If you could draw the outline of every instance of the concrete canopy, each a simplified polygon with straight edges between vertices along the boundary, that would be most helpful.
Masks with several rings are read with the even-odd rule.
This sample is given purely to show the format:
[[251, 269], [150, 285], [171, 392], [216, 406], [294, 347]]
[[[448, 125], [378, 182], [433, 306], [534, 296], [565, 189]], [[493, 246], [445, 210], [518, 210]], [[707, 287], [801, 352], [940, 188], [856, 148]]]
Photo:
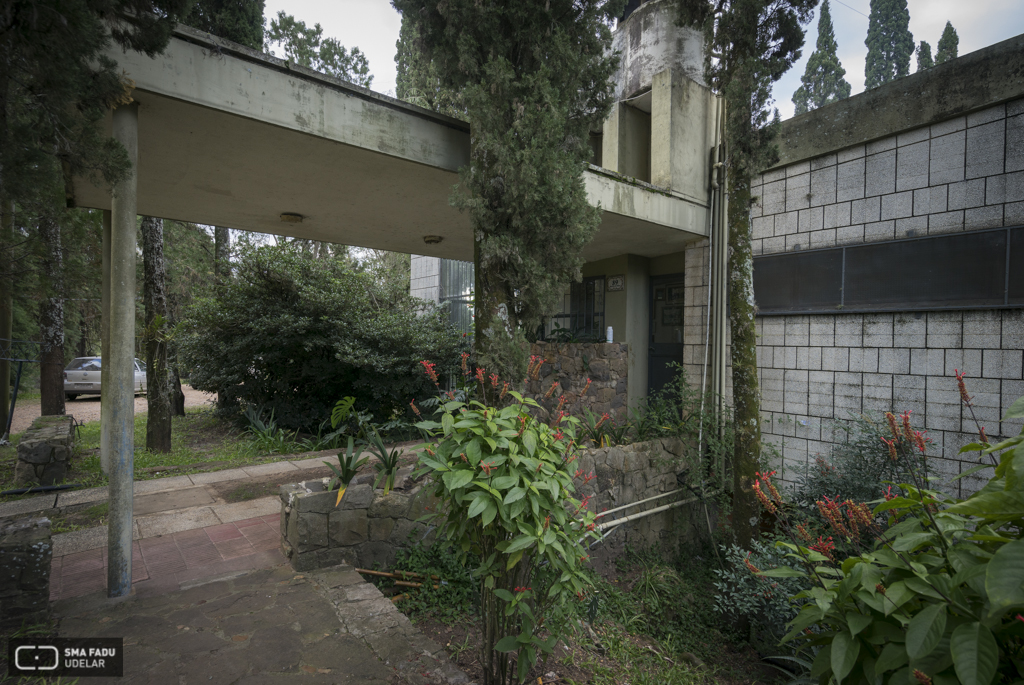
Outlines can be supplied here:
[[[469, 162], [469, 125], [181, 26], [165, 52], [153, 59], [134, 53], [111, 55], [135, 84], [134, 98], [139, 104], [138, 214], [392, 251], [471, 260], [473, 250], [469, 218], [448, 205], [458, 169]], [[650, 257], [672, 253], [707, 234], [705, 207], [666, 191], [593, 167], [586, 174], [587, 195], [604, 210], [600, 232], [584, 254], [588, 261], [628, 253]], [[77, 206], [110, 209], [110, 190], [77, 178], [73, 187]], [[301, 223], [283, 223], [281, 213], [301, 214]], [[424, 235], [441, 235], [443, 242], [425, 245]]]

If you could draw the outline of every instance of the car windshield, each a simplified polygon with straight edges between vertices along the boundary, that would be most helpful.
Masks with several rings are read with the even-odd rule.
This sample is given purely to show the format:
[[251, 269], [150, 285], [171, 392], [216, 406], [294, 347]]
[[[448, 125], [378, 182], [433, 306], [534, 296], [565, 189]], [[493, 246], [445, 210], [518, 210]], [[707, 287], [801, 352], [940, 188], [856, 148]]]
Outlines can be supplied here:
[[101, 358], [78, 358], [73, 360], [66, 368], [67, 371], [99, 371], [101, 368]]

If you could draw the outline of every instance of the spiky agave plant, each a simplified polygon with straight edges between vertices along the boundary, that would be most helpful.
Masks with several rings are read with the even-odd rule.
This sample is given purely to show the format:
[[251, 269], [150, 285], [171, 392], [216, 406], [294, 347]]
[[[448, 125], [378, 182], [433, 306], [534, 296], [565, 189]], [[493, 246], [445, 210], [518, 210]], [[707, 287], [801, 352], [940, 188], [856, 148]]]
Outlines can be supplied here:
[[348, 486], [359, 470], [369, 459], [368, 457], [360, 457], [363, 449], [356, 451], [353, 437], [349, 435], [347, 450], [338, 454], [339, 465], [337, 468], [329, 462], [324, 462], [335, 474], [329, 485], [329, 489], [333, 489], [336, 484], [340, 486], [335, 506], [339, 505]]

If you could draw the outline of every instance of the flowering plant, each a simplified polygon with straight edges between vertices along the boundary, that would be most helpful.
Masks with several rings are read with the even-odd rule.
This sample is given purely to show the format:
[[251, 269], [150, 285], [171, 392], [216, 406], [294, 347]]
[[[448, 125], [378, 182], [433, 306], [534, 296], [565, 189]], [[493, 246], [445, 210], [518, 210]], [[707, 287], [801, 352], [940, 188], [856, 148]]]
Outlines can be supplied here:
[[[1017, 682], [1024, 678], [1024, 446], [1024, 434], [993, 445], [979, 426], [979, 442], [964, 447], [988, 461], [959, 476], [987, 469], [995, 469], [985, 488], [965, 500], [956, 500], [924, 487], [920, 479], [900, 485], [902, 492], [890, 493], [872, 510], [861, 502], [824, 500], [817, 503], [832, 535], [815, 539], [787, 526], [782, 499], [768, 477], [762, 477], [755, 491], [764, 505], [779, 511], [792, 541], [778, 543], [798, 565], [755, 571], [763, 579], [800, 577], [812, 584], [794, 598], [805, 603], [782, 640], [817, 649], [810, 675], [824, 683], [942, 684], [959, 682], [968, 685]], [[924, 437], [910, 428], [909, 418], [899, 423], [893, 415], [888, 416], [892, 435], [885, 444], [900, 459], [900, 450], [924, 450]], [[1024, 417], [1024, 397], [1011, 407], [1004, 420]], [[856, 553], [842, 559], [833, 551], [836, 541], [851, 546]], [[958, 372], [963, 402], [970, 408], [971, 399]]]
[[[478, 369], [476, 375], [481, 388], [489, 387], [500, 400], [507, 396], [513, 401], [500, 409], [476, 400], [465, 402], [441, 398], [437, 421], [424, 420], [415, 425], [439, 441], [420, 446], [420, 474], [430, 475], [440, 504], [432, 517], [455, 549], [478, 556], [482, 560], [474, 575], [480, 580], [484, 633], [482, 660], [486, 682], [502, 683], [511, 677], [511, 653], [516, 653], [518, 679], [522, 681], [540, 654], [550, 654], [570, 616], [568, 602], [585, 595], [589, 586], [581, 566], [588, 557], [585, 539], [594, 535], [594, 514], [588, 510], [588, 497], [574, 500], [574, 463], [578, 457], [577, 420], [558, 413], [548, 425], [532, 417], [528, 409], [539, 406]], [[575, 477], [586, 478], [578, 468]]]

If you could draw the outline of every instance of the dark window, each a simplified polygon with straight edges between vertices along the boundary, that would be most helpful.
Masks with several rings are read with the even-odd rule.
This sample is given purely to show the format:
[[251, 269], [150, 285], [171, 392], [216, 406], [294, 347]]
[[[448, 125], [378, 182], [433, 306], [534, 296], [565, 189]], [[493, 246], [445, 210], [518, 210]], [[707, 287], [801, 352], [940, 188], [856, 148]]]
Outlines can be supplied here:
[[583, 278], [582, 283], [572, 283], [568, 297], [563, 302], [563, 312], [552, 317], [544, 337], [549, 340], [563, 339], [568, 341], [603, 340], [605, 333], [605, 305], [604, 301], [605, 289], [605, 276]]
[[448, 259], [440, 259], [439, 286], [439, 301], [442, 307], [447, 308], [450, 322], [459, 330], [464, 333], [473, 334], [473, 316], [474, 263]]
[[756, 257], [754, 261], [754, 290], [759, 312], [764, 315], [827, 311], [875, 311], [1015, 307], [1024, 306], [1024, 228], [988, 230]]

